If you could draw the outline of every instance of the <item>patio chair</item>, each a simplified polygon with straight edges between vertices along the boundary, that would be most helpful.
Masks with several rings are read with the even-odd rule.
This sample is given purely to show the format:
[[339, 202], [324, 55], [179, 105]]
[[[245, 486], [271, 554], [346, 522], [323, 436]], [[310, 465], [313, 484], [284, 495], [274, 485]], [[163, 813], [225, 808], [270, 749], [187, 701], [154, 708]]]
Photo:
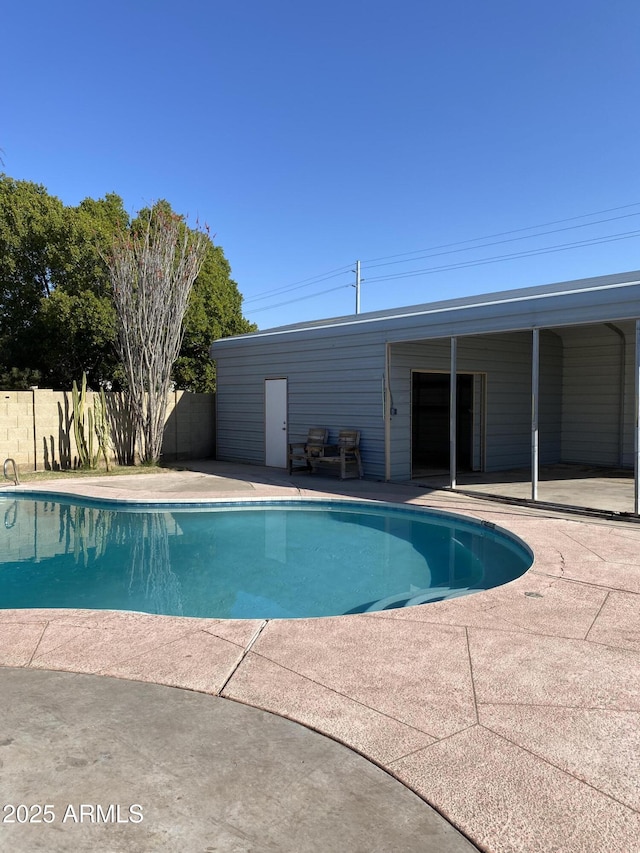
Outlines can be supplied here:
[[363, 478], [363, 471], [359, 447], [360, 439], [360, 431], [344, 429], [339, 432], [337, 444], [333, 445], [325, 445], [321, 454], [309, 460], [313, 471], [325, 467], [339, 467], [339, 476], [341, 480], [350, 477]]
[[305, 470], [312, 471], [311, 460], [321, 455], [328, 439], [328, 430], [324, 428], [310, 428], [305, 442], [293, 443], [289, 443], [288, 448], [288, 473], [291, 475], [294, 469], [294, 463], [304, 463]]

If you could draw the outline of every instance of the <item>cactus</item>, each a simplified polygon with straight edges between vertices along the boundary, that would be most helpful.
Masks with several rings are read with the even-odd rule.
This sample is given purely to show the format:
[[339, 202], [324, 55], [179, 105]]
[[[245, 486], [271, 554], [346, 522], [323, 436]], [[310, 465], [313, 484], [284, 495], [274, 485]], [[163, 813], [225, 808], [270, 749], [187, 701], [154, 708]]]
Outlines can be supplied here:
[[110, 426], [107, 413], [106, 398], [104, 388], [101, 388], [99, 397], [94, 396], [94, 404], [95, 422], [94, 427], [98, 442], [98, 450], [96, 456], [96, 463], [101, 453], [103, 455], [107, 471], [111, 470], [108, 456], [108, 452], [111, 448], [111, 441]]
[[80, 392], [74, 379], [72, 390], [74, 432], [78, 456], [79, 467], [86, 469], [96, 469], [100, 450], [94, 454], [94, 439], [95, 435], [93, 414], [90, 408], [87, 412], [86, 424], [85, 422], [86, 390], [86, 373], [83, 373]]

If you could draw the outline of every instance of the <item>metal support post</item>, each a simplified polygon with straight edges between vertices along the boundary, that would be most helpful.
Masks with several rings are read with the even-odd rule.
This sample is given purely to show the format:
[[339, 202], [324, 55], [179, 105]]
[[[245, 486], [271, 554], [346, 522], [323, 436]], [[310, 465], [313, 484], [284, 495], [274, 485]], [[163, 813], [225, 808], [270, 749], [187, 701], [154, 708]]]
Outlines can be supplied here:
[[634, 513], [640, 516], [640, 319], [636, 319], [635, 350], [635, 370], [634, 374], [635, 382], [635, 399], [634, 403], [635, 421], [634, 450]]
[[531, 495], [534, 501], [538, 500], [539, 462], [539, 358], [540, 354], [539, 335], [539, 329], [533, 329], [532, 346], [532, 385], [531, 390], [532, 408], [531, 431], [531, 484], [532, 488]]
[[456, 486], [457, 462], [457, 338], [451, 336], [450, 391], [450, 427], [449, 431], [450, 441], [450, 488], [455, 490]]

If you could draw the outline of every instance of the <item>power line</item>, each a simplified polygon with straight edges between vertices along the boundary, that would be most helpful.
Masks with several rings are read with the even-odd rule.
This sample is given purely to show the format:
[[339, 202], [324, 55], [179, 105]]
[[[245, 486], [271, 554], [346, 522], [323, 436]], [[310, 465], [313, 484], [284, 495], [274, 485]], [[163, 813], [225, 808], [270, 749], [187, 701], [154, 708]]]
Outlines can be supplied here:
[[317, 293], [309, 294], [289, 300], [273, 305], [251, 310], [250, 313], [253, 314], [274, 309], [292, 304], [301, 301], [312, 298], [346, 288], [352, 286], [349, 284], [345, 285], [341, 285], [321, 291]]
[[422, 252], [429, 252], [441, 249], [464, 245], [471, 242], [475, 242], [506, 236], [513, 234], [568, 222], [625, 209], [640, 206], [640, 202], [636, 202], [628, 204], [601, 210], [577, 216], [547, 222], [536, 225], [505, 231], [483, 236], [450, 243], [437, 245], [423, 249], [370, 259], [362, 262], [367, 264], [399, 257], [418, 254]]
[[619, 220], [632, 217], [640, 216], [640, 211], [634, 213], [624, 214], [620, 216], [574, 225], [548, 231], [543, 231], [533, 234], [517, 237], [513, 237], [488, 243], [484, 243], [474, 246], [469, 246], [465, 248], [451, 249], [445, 251], [423, 255], [402, 260], [388, 261], [386, 263], [374, 264], [368, 268], [373, 268], [411, 262], [417, 260], [445, 255], [471, 251], [482, 248], [487, 248], [493, 246], [530, 239], [534, 239], [540, 237], [563, 232]]
[[640, 236], [640, 231], [633, 231], [601, 238], [592, 238], [588, 240], [562, 244], [503, 255], [494, 256], [484, 259], [478, 259], [451, 264], [400, 273], [393, 275], [370, 278], [369, 281], [384, 281], [411, 277], [449, 270], [476, 266], [524, 257], [531, 257], [575, 248], [579, 248], [632, 238]]
[[[632, 217], [640, 215], [640, 211], [542, 232], [538, 230], [549, 226], [562, 224], [640, 206], [640, 201], [576, 216], [460, 241], [437, 245], [425, 249], [374, 258], [362, 262], [372, 268], [412, 262], [417, 260], [479, 249], [548, 235]], [[476, 259], [387, 275], [368, 277], [368, 283], [393, 280], [501, 262], [507, 260], [529, 257], [639, 237], [640, 232], [624, 232], [619, 234], [528, 250], [482, 259]], [[313, 286], [353, 271], [351, 264], [297, 281], [291, 284], [263, 291], [242, 301], [245, 306]], [[352, 285], [345, 284], [275, 304], [249, 310], [253, 313], [270, 310], [336, 291]], [[518, 237], [508, 236], [534, 230], [539, 232]], [[509, 239], [483, 242], [503, 236]], [[478, 244], [469, 247], [469, 243]], [[388, 260], [398, 258], [404, 260]]]
[[586, 240], [529, 250], [481, 259], [470, 260], [452, 264], [433, 267], [385, 276], [370, 277], [366, 280], [370, 283], [374, 281], [378, 282], [412, 277], [450, 270], [472, 267], [525, 257], [531, 257], [561, 251], [629, 239], [640, 236], [640, 230], [631, 232], [626, 232], [601, 238], [593, 238]]
[[288, 285], [264, 291], [245, 300], [244, 304], [251, 302], [260, 301], [271, 296], [277, 296], [284, 293], [321, 283], [323, 281], [333, 278], [351, 271], [351, 266], [345, 266], [325, 273], [310, 277]]

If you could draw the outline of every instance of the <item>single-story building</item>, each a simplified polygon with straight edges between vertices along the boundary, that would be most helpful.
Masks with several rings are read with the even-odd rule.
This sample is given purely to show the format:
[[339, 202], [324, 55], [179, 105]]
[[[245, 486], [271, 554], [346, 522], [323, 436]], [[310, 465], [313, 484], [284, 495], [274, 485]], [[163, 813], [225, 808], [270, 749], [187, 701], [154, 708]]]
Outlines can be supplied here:
[[359, 429], [365, 478], [404, 482], [445, 468], [453, 488], [461, 471], [494, 472], [531, 466], [532, 498], [536, 498], [539, 465], [570, 463], [635, 469], [635, 509], [638, 513], [638, 431], [640, 352], [640, 272], [631, 272], [290, 325], [218, 340], [210, 348], [217, 365], [217, 459], [285, 468], [287, 464], [287, 442], [304, 440], [310, 427], [327, 427], [333, 439], [341, 428]]

